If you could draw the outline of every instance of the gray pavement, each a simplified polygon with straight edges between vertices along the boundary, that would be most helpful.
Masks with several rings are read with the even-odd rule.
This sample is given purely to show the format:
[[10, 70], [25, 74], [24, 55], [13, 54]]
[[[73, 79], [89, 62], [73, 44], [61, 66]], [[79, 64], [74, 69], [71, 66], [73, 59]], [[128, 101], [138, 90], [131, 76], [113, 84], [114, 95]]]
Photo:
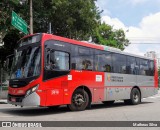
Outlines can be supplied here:
[[[125, 105], [122, 101], [118, 101], [114, 104], [109, 106], [107, 106], [101, 103], [92, 105], [92, 108], [84, 111], [76, 112], [72, 112], [68, 110], [66, 106], [62, 106], [58, 109], [49, 109], [45, 107], [44, 108], [30, 107], [26, 107], [22, 108], [13, 106], [9, 104], [5, 104], [6, 100], [0, 100], [0, 121], [160, 121], [160, 90], [157, 95], [147, 98], [143, 99], [141, 104], [132, 106], [133, 105]], [[156, 129], [160, 129], [160, 128], [153, 128]], [[151, 129], [149, 128], [144, 128], [147, 129]], [[82, 128], [77, 128], [80, 129]], [[126, 129], [128, 128], [123, 128]]]

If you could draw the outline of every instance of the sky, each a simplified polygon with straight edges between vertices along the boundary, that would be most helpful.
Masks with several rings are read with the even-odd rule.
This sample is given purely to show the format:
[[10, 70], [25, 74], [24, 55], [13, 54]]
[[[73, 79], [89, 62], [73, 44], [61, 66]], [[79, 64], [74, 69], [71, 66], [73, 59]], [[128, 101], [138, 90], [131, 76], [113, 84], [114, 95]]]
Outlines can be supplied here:
[[100, 10], [104, 10], [101, 16], [102, 21], [110, 25], [115, 29], [123, 29], [125, 33], [127, 38], [129, 39], [131, 44], [127, 47], [126, 47], [124, 51], [127, 52], [135, 54], [142, 55], [142, 56], [148, 51], [155, 51], [158, 55], [159, 58], [160, 56], [160, 0], [97, 0], [97, 3], [96, 3]]

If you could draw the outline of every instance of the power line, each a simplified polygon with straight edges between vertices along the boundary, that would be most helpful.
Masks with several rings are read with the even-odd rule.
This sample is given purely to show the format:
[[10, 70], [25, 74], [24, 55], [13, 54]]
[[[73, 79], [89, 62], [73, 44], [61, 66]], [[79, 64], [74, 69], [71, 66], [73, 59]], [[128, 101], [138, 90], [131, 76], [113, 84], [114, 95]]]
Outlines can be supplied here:
[[160, 42], [155, 43], [147, 42], [134, 42], [130, 41], [131, 44], [160, 44]]

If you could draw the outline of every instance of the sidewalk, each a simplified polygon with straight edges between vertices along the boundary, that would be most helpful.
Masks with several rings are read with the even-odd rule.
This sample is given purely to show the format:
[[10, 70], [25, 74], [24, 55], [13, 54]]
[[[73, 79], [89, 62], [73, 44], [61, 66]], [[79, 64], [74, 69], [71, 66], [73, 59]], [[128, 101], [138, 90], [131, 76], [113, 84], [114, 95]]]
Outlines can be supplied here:
[[7, 103], [7, 97], [8, 91], [3, 91], [1, 92], [0, 93], [0, 104], [3, 104]]
[[0, 104], [7, 104], [7, 99], [0, 99]]

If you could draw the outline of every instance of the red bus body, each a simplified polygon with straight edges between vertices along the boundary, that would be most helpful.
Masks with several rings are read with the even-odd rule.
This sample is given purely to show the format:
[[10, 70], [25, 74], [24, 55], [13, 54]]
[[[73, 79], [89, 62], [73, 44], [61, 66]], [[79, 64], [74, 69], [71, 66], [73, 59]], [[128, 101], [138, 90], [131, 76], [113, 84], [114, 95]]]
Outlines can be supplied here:
[[[114, 82], [110, 84], [110, 80], [113, 78], [119, 82], [124, 82], [128, 75], [124, 74], [123, 74], [122, 78], [123, 77], [122, 81], [117, 78], [121, 77], [119, 73], [118, 76], [120, 77], [115, 77], [115, 72], [114, 74], [106, 72], [95, 71], [83, 70], [75, 70], [70, 68], [70, 72], [68, 74], [54, 78], [49, 79], [44, 81], [44, 70], [45, 66], [44, 63], [45, 57], [44, 55], [45, 47], [44, 45], [47, 40], [53, 40], [65, 42], [74, 45], [82, 46], [85, 47], [104, 51], [106, 49], [104, 46], [93, 44], [82, 42], [61, 37], [50, 34], [40, 34], [42, 35], [41, 40], [41, 72], [39, 77], [35, 79], [25, 86], [23, 87], [15, 87], [9, 86], [8, 95], [9, 93], [8, 102], [8, 103], [16, 105], [25, 106], [53, 106], [60, 105], [71, 104], [72, 96], [74, 92], [77, 88], [83, 88], [88, 94], [91, 102], [109, 101], [122, 99], [122, 100], [131, 98], [129, 96], [132, 89], [135, 87], [139, 89], [141, 94], [141, 98], [147, 97], [156, 94], [158, 89], [158, 74], [156, 65], [156, 61], [154, 61], [155, 69], [154, 76], [151, 77], [153, 77], [153, 81], [152, 81], [154, 85], [151, 86], [143, 84], [136, 84], [131, 85], [131, 83], [127, 84], [127, 81], [125, 84], [121, 83], [118, 85]], [[33, 93], [26, 97], [25, 98], [26, 91], [30, 89], [34, 86], [35, 86], [38, 85], [38, 89]], [[124, 54], [126, 54], [122, 52], [118, 52], [116, 53]], [[141, 76], [140, 78], [145, 79], [143, 78], [146, 78]], [[31, 36], [27, 36], [24, 38], [26, 38]], [[128, 79], [131, 80], [133, 79]], [[125, 96], [122, 95], [127, 95]]]

